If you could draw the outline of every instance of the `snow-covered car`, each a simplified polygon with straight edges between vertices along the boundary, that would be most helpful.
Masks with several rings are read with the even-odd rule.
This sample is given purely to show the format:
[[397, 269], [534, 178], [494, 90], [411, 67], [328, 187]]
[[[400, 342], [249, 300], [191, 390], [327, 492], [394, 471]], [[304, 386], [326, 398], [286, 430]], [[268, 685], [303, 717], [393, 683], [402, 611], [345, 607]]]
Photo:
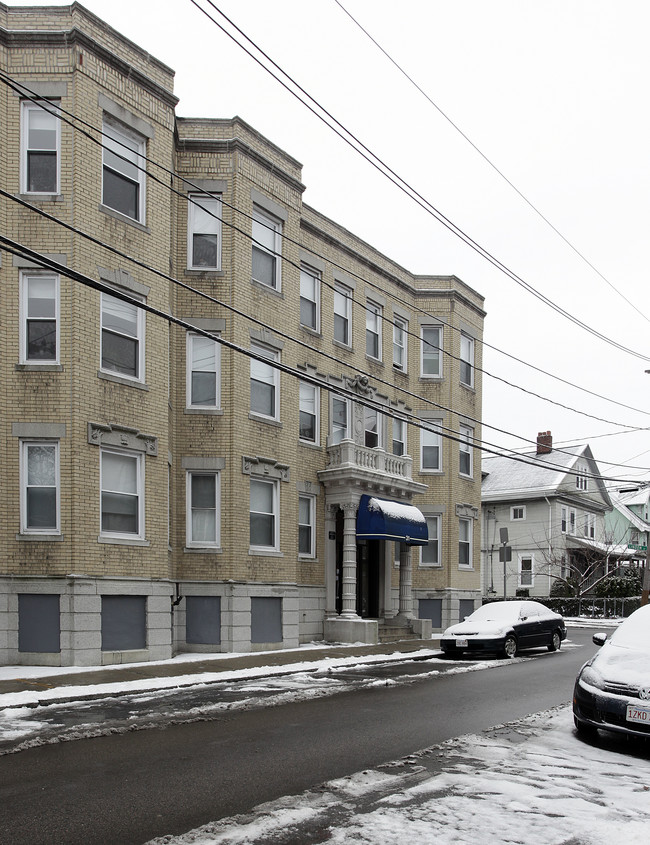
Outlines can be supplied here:
[[549, 651], [557, 651], [566, 637], [566, 629], [563, 617], [538, 602], [530, 600], [494, 601], [484, 605], [460, 622], [446, 629], [441, 637], [440, 646], [445, 655], [460, 654], [464, 652], [485, 652], [502, 654], [513, 659], [521, 649], [547, 647]]
[[581, 668], [575, 683], [573, 701], [574, 722], [579, 733], [595, 735], [598, 728], [633, 735], [650, 737], [650, 604], [641, 607], [624, 620], [609, 638], [602, 631], [593, 635], [593, 642], [603, 647]]

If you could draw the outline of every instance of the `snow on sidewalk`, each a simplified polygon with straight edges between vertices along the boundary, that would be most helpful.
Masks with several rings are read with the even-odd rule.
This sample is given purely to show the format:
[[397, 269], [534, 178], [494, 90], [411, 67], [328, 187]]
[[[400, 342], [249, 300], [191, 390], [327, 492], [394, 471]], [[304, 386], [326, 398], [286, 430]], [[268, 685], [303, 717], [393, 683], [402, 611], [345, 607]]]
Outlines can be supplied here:
[[574, 734], [571, 707], [565, 706], [480, 734], [454, 739], [383, 767], [324, 784], [321, 788], [260, 806], [246, 816], [224, 819], [178, 837], [159, 837], [148, 845], [260, 845], [316, 841], [344, 845], [351, 843], [394, 845], [418, 841], [430, 845], [600, 845], [624, 842], [628, 845], [646, 845], [650, 821], [650, 751], [638, 743], [616, 744], [614, 751], [608, 741], [588, 745]]

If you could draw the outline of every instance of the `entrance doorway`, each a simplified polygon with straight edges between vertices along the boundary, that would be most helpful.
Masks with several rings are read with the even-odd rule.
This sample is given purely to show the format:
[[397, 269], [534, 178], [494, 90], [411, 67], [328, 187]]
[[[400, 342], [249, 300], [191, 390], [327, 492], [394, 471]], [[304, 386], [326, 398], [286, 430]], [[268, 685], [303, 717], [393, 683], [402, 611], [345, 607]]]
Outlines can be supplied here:
[[[356, 551], [357, 570], [356, 599], [356, 613], [362, 618], [378, 618], [380, 605], [380, 578], [381, 568], [380, 561], [383, 550], [382, 541], [374, 539], [367, 539], [357, 544]], [[338, 510], [336, 517], [336, 609], [337, 613], [342, 613], [343, 555], [343, 527], [344, 519], [342, 510]]]

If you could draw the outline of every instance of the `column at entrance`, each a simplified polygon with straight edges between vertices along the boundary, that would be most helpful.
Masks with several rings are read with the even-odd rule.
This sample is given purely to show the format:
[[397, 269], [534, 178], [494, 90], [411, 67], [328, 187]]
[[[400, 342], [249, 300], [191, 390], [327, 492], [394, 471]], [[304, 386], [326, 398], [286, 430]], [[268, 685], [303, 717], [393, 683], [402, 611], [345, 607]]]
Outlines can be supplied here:
[[398, 616], [403, 619], [408, 620], [413, 619], [412, 578], [411, 551], [411, 546], [404, 543], [400, 543], [399, 595], [399, 611]]
[[348, 618], [359, 618], [356, 610], [357, 594], [357, 560], [356, 537], [356, 520], [357, 506], [354, 502], [341, 505], [344, 515], [343, 537], [342, 588], [342, 616]]

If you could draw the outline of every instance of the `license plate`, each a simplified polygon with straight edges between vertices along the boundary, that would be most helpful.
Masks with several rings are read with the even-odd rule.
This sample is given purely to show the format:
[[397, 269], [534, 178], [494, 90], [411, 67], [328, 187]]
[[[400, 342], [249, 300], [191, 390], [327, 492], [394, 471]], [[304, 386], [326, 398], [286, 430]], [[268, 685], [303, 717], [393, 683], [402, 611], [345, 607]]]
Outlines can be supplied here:
[[650, 725], [650, 707], [643, 707], [632, 705], [628, 705], [627, 708], [626, 717], [627, 721]]
[[460, 648], [464, 648], [468, 647], [468, 640], [465, 638], [457, 638], [456, 641], [456, 647]]

